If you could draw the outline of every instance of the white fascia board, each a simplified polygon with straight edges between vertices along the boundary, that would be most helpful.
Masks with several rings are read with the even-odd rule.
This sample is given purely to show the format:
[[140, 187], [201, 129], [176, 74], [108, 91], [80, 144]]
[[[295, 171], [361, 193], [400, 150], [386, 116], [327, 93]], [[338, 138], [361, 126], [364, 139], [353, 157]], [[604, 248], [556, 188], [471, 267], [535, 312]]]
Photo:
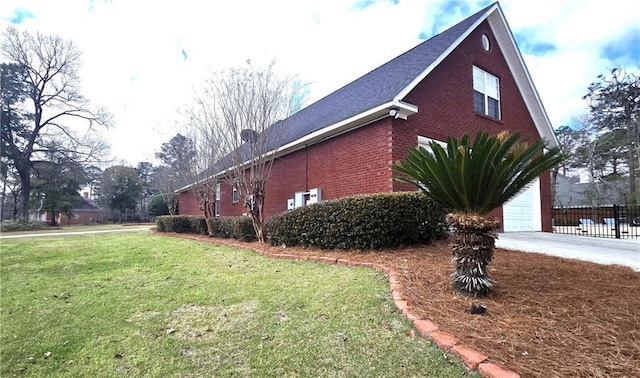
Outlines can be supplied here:
[[187, 190], [194, 186], [204, 182], [212, 180], [214, 178], [220, 174], [218, 173], [219, 174], [212, 175], [206, 178], [201, 179], [193, 183], [187, 185], [178, 189], [174, 190], [174, 193], [178, 194]]
[[525, 102], [540, 136], [546, 140], [550, 147], [555, 147], [559, 146], [559, 142], [537, 91], [512, 33], [501, 9], [498, 5], [496, 11], [489, 16], [488, 21], [494, 33], [496, 40], [502, 51], [506, 61]]
[[482, 23], [497, 7], [499, 10], [498, 3], [495, 3], [492, 7], [488, 9], [482, 17], [481, 17], [473, 24], [453, 43], [418, 76], [400, 92], [394, 97], [394, 101], [399, 101], [406, 97], [410, 91], [414, 89], [418, 84], [454, 50], [459, 46], [462, 41]]
[[[307, 146], [368, 124], [376, 120], [390, 116], [388, 112], [392, 109], [398, 110], [403, 119], [418, 112], [418, 107], [403, 101], [391, 101], [339, 122], [316, 131], [280, 147], [277, 152], [280, 155], [296, 151]], [[274, 153], [274, 150], [269, 153]]]

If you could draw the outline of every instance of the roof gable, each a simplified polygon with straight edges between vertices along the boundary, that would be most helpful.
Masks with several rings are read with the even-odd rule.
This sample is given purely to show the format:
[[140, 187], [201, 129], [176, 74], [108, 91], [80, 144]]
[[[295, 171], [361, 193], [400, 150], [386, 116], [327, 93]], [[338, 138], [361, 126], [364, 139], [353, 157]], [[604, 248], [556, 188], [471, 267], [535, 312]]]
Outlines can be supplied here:
[[83, 196], [80, 196], [73, 209], [73, 211], [101, 211], [101, 209], [97, 206], [92, 201], [87, 198]]
[[470, 34], [483, 22], [487, 20], [540, 135], [547, 140], [551, 147], [560, 145], [510, 29], [497, 1], [463, 20], [457, 24], [427, 40], [294, 114], [285, 120], [272, 125], [266, 132], [280, 133], [280, 128], [286, 128], [284, 140], [268, 147], [272, 152], [278, 150], [278, 154], [285, 154], [364, 125], [381, 118], [390, 116], [390, 109], [399, 110], [400, 116], [404, 118], [418, 112], [418, 107], [404, 101], [404, 98]]
[[430, 67], [434, 67], [486, 17], [486, 13], [495, 6], [491, 5], [441, 33], [433, 37], [350, 83], [294, 114], [286, 122], [288, 131], [285, 145], [322, 129], [365, 113], [380, 106], [402, 106], [401, 99], [430, 72]]
[[402, 101], [406, 95], [414, 88], [439, 64], [479, 25], [487, 19], [492, 29], [540, 135], [553, 146], [559, 145], [553, 129], [502, 11], [498, 3], [496, 2], [375, 69], [296, 113], [286, 120], [287, 136], [281, 147], [282, 152], [289, 151], [345, 131], [352, 127], [361, 126], [380, 117], [387, 116], [390, 108], [407, 108], [407, 114], [418, 112], [418, 108]]

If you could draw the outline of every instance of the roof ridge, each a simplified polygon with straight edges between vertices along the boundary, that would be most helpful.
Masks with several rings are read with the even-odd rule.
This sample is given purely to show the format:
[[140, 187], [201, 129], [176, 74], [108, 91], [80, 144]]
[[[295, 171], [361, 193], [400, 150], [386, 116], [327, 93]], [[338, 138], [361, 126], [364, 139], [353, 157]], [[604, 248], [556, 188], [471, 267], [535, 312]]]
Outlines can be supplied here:
[[[407, 50], [381, 65], [374, 68], [357, 78], [340, 87], [297, 112], [298, 113], [320, 102], [333, 95], [337, 92], [362, 79], [385, 66], [389, 65], [402, 57], [412, 53], [417, 49], [433, 42], [433, 40], [448, 33], [452, 33], [454, 28], [460, 27], [463, 24], [465, 24], [471, 20], [476, 20], [479, 16], [484, 14], [490, 9], [499, 3], [496, 1], [462, 20], [454, 24], [442, 31], [417, 44], [408, 50]], [[468, 28], [464, 28], [465, 31]]]

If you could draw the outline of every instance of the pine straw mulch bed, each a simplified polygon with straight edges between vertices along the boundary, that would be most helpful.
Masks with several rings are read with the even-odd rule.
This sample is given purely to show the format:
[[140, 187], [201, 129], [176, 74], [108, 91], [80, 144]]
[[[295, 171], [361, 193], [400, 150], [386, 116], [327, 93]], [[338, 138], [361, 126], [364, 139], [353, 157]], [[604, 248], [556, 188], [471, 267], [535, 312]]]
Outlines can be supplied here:
[[[431, 320], [442, 329], [455, 335], [462, 343], [490, 356], [490, 360], [517, 372], [523, 377], [640, 377], [640, 274], [627, 267], [604, 265], [538, 254], [496, 249], [490, 275], [497, 283], [490, 298], [480, 299], [467, 298], [456, 294], [448, 282], [452, 267], [450, 260], [451, 251], [447, 242], [440, 242], [426, 246], [368, 252], [277, 247], [233, 241], [233, 245], [275, 253], [336, 257], [356, 261], [381, 263], [397, 269], [410, 309], [418, 318]], [[469, 314], [471, 303], [485, 303], [489, 309], [484, 316]], [[229, 240], [188, 235], [203, 241], [230, 244]]]

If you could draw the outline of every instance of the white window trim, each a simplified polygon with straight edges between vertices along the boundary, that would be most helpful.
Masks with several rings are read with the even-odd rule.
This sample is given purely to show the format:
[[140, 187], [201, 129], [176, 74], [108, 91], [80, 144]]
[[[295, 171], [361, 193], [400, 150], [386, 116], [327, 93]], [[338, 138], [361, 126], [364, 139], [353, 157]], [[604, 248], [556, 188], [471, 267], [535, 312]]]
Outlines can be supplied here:
[[220, 216], [220, 209], [221, 189], [221, 185], [220, 183], [216, 183], [215, 188], [215, 192], [214, 211], [214, 215], [216, 216]]
[[[480, 68], [474, 65], [472, 73], [473, 83], [473, 91], [476, 91], [484, 95], [484, 110], [483, 114], [489, 117], [495, 118], [500, 120], [501, 118], [500, 79], [496, 76], [491, 74]], [[493, 116], [489, 114], [489, 98], [496, 100], [498, 104], [497, 109], [497, 117], [493, 117]], [[497, 83], [496, 93], [497, 97], [488, 94], [487, 88], [490, 83], [490, 78], [494, 78]], [[476, 70], [482, 74], [483, 78], [482, 89], [476, 88], [475, 75]], [[474, 100], [474, 110], [475, 108], [475, 98]]]
[[418, 141], [418, 146], [425, 148], [428, 152], [433, 153], [433, 152], [430, 145], [431, 142], [435, 142], [441, 146], [446, 150], [447, 148], [447, 144], [446, 142], [435, 139], [430, 138], [418, 135], [417, 139]]
[[[418, 145], [418, 147], [422, 147], [423, 148], [430, 153], [433, 154], [433, 150], [431, 147], [430, 142], [434, 142], [441, 146], [446, 152], [447, 148], [447, 143], [443, 141], [418, 135], [417, 139]], [[427, 188], [421, 185], [423, 190], [428, 191]]]
[[238, 203], [239, 201], [239, 193], [237, 187], [234, 185], [232, 188], [232, 203]]

